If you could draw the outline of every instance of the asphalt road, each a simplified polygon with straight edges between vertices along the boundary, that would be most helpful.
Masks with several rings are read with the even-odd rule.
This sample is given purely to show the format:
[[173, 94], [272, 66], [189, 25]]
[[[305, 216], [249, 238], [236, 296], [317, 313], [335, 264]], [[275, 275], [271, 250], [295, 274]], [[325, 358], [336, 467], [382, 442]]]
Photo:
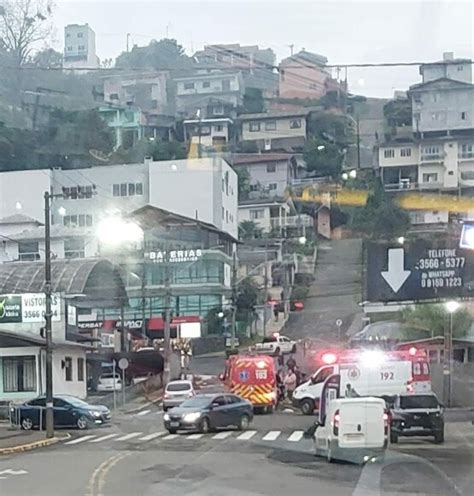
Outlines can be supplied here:
[[[74, 431], [70, 440], [46, 449], [0, 458], [0, 494], [15, 496], [26, 495], [97, 496], [179, 494], [202, 495], [286, 495], [297, 492], [302, 495], [352, 495], [359, 496], [399, 494], [433, 494], [440, 495], [469, 494], [473, 484], [474, 434], [464, 423], [448, 424], [446, 443], [442, 446], [434, 445], [428, 440], [404, 440], [383, 459], [363, 467], [341, 463], [331, 464], [312, 455], [312, 443], [302, 437], [302, 432], [311, 423], [311, 418], [287, 412], [256, 416], [250, 430], [244, 433], [233, 431], [192, 437], [188, 434], [169, 436], [163, 429], [161, 412], [154, 406], [132, 415], [116, 416], [112, 426], [85, 432]], [[454, 482], [463, 492], [454, 492]]]

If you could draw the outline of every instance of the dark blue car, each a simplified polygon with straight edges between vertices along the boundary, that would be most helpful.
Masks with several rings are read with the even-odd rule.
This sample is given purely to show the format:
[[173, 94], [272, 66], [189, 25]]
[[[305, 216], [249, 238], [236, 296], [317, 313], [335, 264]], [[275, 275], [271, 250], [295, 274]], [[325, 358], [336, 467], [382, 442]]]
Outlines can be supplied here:
[[[53, 403], [54, 421], [54, 427], [71, 427], [81, 429], [86, 429], [95, 426], [103, 425], [111, 421], [111, 416], [110, 411], [107, 407], [99, 405], [91, 405], [84, 401], [76, 397], [68, 395], [59, 395], [54, 397]], [[46, 411], [46, 400], [44, 396], [29, 401], [19, 406], [12, 407], [10, 412], [11, 422], [16, 425], [20, 425], [22, 429], [27, 430], [40, 427], [45, 429]]]
[[230, 394], [204, 394], [185, 401], [178, 407], [173, 408], [163, 415], [165, 428], [171, 433], [175, 433], [179, 430], [198, 430], [205, 433], [218, 428], [224, 428], [232, 426], [236, 427], [240, 430], [246, 430], [253, 418], [253, 408], [250, 402], [236, 395]]

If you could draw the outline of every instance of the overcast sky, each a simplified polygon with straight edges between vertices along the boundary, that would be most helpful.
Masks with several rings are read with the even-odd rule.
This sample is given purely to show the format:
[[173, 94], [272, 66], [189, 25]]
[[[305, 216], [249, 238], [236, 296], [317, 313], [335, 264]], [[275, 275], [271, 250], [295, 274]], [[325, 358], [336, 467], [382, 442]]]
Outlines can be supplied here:
[[[375, 0], [371, 1], [349, 0], [288, 0], [256, 1], [156, 0], [56, 0], [55, 22], [56, 28], [55, 48], [63, 50], [63, 26], [72, 23], [88, 23], [96, 32], [97, 53], [100, 58], [115, 58], [126, 47], [126, 33], [131, 33], [131, 44], [146, 45], [152, 38], [159, 39], [167, 36], [177, 39], [190, 55], [207, 44], [220, 43], [256, 44], [274, 49], [278, 60], [290, 54], [289, 44], [294, 44], [295, 50], [304, 49], [327, 56], [330, 64], [440, 60], [443, 51], [453, 51], [457, 57], [474, 57], [474, 5], [472, 1], [440, 0]], [[406, 89], [411, 84], [419, 82], [418, 68], [381, 69], [350, 69], [348, 74], [350, 89], [354, 92], [370, 96], [391, 97], [395, 89]]]

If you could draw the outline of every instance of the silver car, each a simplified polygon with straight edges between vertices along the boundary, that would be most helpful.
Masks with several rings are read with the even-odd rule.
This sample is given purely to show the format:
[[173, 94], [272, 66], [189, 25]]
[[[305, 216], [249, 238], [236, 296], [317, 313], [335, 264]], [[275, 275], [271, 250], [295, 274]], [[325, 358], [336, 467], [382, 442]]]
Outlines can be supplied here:
[[166, 411], [170, 408], [178, 406], [186, 400], [196, 395], [192, 382], [188, 380], [176, 380], [168, 383], [165, 389], [163, 400], [163, 410]]

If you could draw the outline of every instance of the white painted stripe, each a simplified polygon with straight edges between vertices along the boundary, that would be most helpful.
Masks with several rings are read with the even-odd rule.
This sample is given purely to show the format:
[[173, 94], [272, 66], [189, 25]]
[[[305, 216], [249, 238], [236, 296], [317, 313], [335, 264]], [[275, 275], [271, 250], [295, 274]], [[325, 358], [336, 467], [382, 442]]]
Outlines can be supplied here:
[[267, 441], [273, 441], [277, 439], [280, 436], [281, 432], [282, 431], [269, 431], [262, 439], [262, 440]]
[[138, 440], [143, 441], [149, 441], [156, 438], [161, 436], [165, 434], [164, 432], [156, 432], [142, 437]]
[[110, 439], [119, 435], [120, 434], [114, 433], [116, 434], [111, 434], [100, 437], [89, 441], [91, 443], [97, 443], [102, 442], [106, 440]]
[[123, 441], [131, 439], [135, 437], [137, 437], [143, 434], [142, 432], [132, 432], [134, 433], [130, 433], [116, 439], [114, 440], [117, 441]]
[[161, 439], [165, 440], [169, 440], [177, 438], [179, 436], [176, 434], [171, 434], [167, 436]]
[[220, 440], [225, 439], [233, 434], [229, 431], [223, 431], [225, 432], [221, 432], [213, 436], [212, 439], [216, 439]]
[[151, 410], [146, 410], [142, 411], [136, 414], [138, 416], [142, 416], [147, 414], [151, 412]]
[[252, 438], [252, 437], [258, 432], [254, 430], [250, 430], [243, 433], [236, 438], [239, 440], [248, 440]]
[[188, 436], [187, 435], [187, 439], [191, 439], [194, 440], [202, 438], [205, 435], [201, 433], [196, 433], [198, 434], [192, 434]]
[[93, 435], [86, 435], [65, 443], [67, 445], [72, 445], [81, 443], [94, 438], [97, 436]]
[[290, 436], [288, 439], [288, 441], [292, 442], [296, 442], [301, 440], [303, 436], [304, 431], [294, 431]]

